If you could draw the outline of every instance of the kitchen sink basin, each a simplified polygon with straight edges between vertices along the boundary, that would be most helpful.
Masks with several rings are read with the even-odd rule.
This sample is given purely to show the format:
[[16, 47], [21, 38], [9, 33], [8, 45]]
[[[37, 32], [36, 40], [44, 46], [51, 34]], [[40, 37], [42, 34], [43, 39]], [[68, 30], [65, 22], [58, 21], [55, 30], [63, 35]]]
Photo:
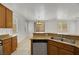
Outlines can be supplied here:
[[70, 43], [75, 44], [75, 40], [71, 39], [69, 39], [63, 38], [63, 41], [66, 42]]
[[58, 40], [63, 42], [72, 43], [70, 44], [75, 44], [75, 40], [74, 39], [70, 39], [58, 37], [53, 38], [56, 40]]

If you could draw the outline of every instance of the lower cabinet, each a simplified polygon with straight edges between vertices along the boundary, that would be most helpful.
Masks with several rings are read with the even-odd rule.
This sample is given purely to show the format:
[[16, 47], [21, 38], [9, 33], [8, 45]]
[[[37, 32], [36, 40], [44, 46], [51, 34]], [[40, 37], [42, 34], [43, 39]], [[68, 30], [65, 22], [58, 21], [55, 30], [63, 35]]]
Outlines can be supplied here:
[[[56, 42], [54, 41], [48, 40], [48, 55], [74, 55], [74, 47], [69, 45], [67, 45], [63, 43]], [[70, 50], [70, 48], [71, 48], [71, 49]]]
[[16, 50], [17, 46], [17, 36], [13, 36], [15, 37], [8, 38], [3, 40], [2, 43], [2, 55], [9, 55]]
[[12, 44], [12, 52], [14, 52], [16, 50], [17, 46], [17, 36], [13, 37], [12, 36], [11, 44], [12, 42], [11, 46]]
[[77, 47], [75, 47], [75, 52], [74, 50], [75, 54], [75, 55], [79, 55], [79, 48]]
[[59, 55], [74, 55], [74, 53], [66, 50], [65, 49], [61, 49], [61, 47], [58, 52]]
[[3, 42], [3, 55], [10, 55], [11, 53], [11, 38], [7, 38], [9, 39], [5, 39]]
[[48, 55], [57, 55], [58, 53], [58, 48], [56, 46], [48, 45]]
[[[42, 50], [46, 52], [46, 50], [47, 50], [47, 53], [48, 55], [79, 55], [79, 48], [68, 44], [65, 44], [65, 43], [60, 43], [60, 42], [52, 41], [52, 40], [43, 41], [43, 40], [36, 40], [34, 41], [34, 40], [31, 40], [31, 54], [33, 54], [36, 53], [36, 56], [37, 54], [42, 53], [40, 51], [42, 51]], [[44, 45], [44, 47], [42, 47], [43, 45], [41, 45], [41, 44], [46, 42], [47, 44]], [[45, 50], [45, 48], [44, 47], [47, 45], [47, 49]], [[42, 54], [39, 54], [42, 55]], [[43, 42], [41, 43], [41, 42]], [[41, 50], [41, 49], [43, 49]], [[34, 52], [33, 52], [34, 51]], [[37, 53], [36, 52], [37, 52]]]

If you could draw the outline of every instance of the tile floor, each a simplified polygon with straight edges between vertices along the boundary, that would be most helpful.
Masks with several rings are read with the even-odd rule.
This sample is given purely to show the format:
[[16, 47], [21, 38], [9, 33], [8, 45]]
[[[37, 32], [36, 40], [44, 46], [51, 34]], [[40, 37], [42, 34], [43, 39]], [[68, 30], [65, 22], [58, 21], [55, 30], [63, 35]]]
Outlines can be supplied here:
[[31, 47], [31, 44], [30, 46], [31, 42], [30, 39], [24, 39], [21, 43], [20, 41], [20, 45], [19, 43], [16, 51], [11, 54], [14, 55], [30, 55], [31, 53], [31, 49], [30, 51]]

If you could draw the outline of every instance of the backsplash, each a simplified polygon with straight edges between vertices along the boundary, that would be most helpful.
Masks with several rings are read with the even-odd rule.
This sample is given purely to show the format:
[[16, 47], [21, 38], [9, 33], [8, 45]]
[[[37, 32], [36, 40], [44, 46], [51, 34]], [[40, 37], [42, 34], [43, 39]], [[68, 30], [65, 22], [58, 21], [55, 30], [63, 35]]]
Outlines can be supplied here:
[[5, 29], [7, 28], [0, 28], [0, 35], [5, 34], [13, 35], [11, 34], [13, 34], [13, 30], [10, 28]]

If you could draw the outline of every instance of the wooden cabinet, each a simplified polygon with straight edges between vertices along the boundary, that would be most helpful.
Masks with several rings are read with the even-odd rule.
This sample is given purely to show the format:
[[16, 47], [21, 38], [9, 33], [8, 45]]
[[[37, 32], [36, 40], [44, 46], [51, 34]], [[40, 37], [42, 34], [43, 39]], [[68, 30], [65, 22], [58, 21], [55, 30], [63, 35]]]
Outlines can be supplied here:
[[[79, 55], [79, 48], [68, 44], [56, 41], [50, 40], [46, 40], [47, 44], [47, 54], [50, 55]], [[42, 40], [40, 39], [38, 40], [31, 40], [31, 54], [33, 54], [33, 42], [40, 42]], [[39, 49], [39, 51], [40, 51], [40, 50]], [[35, 50], [35, 52], [36, 52], [36, 51]]]
[[12, 28], [13, 20], [12, 21], [13, 18], [12, 11], [7, 8], [6, 9], [6, 28]]
[[0, 4], [0, 28], [5, 28], [5, 7], [4, 6]]
[[53, 44], [52, 41], [48, 41], [48, 55], [57, 55], [58, 53], [58, 47], [55, 46], [56, 43]]
[[13, 36], [15, 37], [12, 37], [1, 40], [2, 47], [1, 51], [0, 49], [1, 54], [5, 55], [9, 55], [15, 51], [17, 47], [17, 36]]
[[62, 46], [62, 48], [71, 52], [73, 52], [75, 47], [74, 46], [62, 43], [63, 48]]
[[13, 22], [13, 12], [12, 11], [1, 4], [0, 5], [0, 28], [12, 28]]
[[58, 42], [54, 41], [48, 40], [48, 55], [74, 55], [74, 47], [70, 45]]
[[63, 49], [60, 48], [58, 52], [59, 55], [74, 55], [74, 53], [67, 50]]
[[11, 44], [12, 42], [12, 52], [14, 52], [16, 50], [17, 46], [17, 36], [13, 36], [15, 37], [12, 37]]
[[3, 54], [6, 55], [10, 55], [11, 53], [11, 38], [7, 38], [9, 39], [5, 39], [3, 42]]
[[79, 55], [79, 48], [77, 47], [75, 47], [75, 52], [74, 50], [75, 55]]
[[57, 47], [52, 45], [48, 45], [48, 55], [57, 55], [58, 53], [58, 48]]

